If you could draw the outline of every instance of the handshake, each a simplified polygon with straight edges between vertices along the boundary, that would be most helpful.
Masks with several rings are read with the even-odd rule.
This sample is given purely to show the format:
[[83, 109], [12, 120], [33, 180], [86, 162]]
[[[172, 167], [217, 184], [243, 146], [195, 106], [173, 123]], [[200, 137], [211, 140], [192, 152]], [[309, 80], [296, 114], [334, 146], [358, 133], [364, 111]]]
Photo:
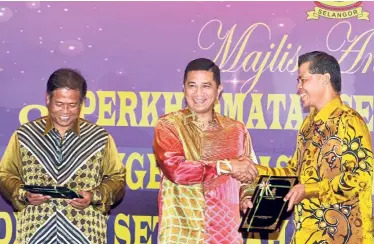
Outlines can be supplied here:
[[247, 183], [255, 180], [258, 175], [258, 171], [255, 165], [250, 159], [251, 158], [244, 156], [238, 157], [240, 158], [230, 160], [232, 168], [231, 172], [231, 176], [236, 179], [242, 183]]

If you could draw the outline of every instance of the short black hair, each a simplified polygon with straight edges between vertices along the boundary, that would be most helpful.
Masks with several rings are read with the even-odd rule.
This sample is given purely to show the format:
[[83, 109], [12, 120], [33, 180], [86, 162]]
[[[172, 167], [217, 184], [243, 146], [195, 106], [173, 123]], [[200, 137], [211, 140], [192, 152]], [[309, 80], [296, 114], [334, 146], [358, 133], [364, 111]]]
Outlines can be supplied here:
[[184, 74], [184, 78], [183, 83], [185, 83], [187, 78], [188, 72], [193, 71], [208, 71], [213, 72], [213, 78], [217, 85], [218, 87], [221, 83], [220, 70], [218, 66], [212, 61], [210, 59], [204, 58], [197, 58], [199, 59], [195, 59], [188, 63], [188, 65], [186, 67]]
[[79, 90], [80, 94], [80, 102], [82, 103], [86, 96], [87, 90], [87, 83], [85, 79], [80, 73], [78, 70], [67, 68], [62, 68], [53, 72], [49, 78], [47, 84], [47, 89], [46, 91], [49, 96], [52, 97], [53, 91], [57, 89], [64, 88], [70, 89], [73, 90]]
[[305, 63], [309, 62], [309, 69], [311, 74], [321, 74], [330, 73], [330, 81], [334, 90], [339, 93], [341, 90], [341, 75], [340, 66], [337, 60], [332, 56], [324, 52], [318, 51], [314, 51], [312, 52], [306, 53], [302, 55], [298, 58], [298, 67]]

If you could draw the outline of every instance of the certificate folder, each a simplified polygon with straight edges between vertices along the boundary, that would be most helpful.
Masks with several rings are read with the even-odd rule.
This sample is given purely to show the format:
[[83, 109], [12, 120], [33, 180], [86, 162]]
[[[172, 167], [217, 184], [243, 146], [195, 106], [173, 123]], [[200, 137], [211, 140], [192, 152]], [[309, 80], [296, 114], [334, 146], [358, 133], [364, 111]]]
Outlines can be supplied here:
[[31, 193], [51, 196], [53, 198], [63, 198], [68, 199], [79, 198], [83, 198], [83, 197], [74, 191], [66, 187], [54, 186], [42, 186], [28, 185], [24, 185], [22, 188]]
[[291, 212], [287, 212], [288, 203], [283, 200], [292, 187], [298, 183], [298, 178], [293, 176], [289, 177], [277, 176], [261, 176], [252, 197], [253, 208], [248, 208], [242, 220], [239, 231], [244, 232], [272, 232], [278, 229], [284, 219], [288, 218], [291, 214]]

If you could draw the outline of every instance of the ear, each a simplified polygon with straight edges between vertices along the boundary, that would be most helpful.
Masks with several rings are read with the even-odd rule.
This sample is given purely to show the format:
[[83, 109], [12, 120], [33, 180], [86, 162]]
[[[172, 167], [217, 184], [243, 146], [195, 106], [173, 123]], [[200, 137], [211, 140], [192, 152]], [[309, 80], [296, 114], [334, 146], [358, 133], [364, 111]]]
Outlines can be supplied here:
[[325, 86], [330, 82], [331, 76], [329, 73], [326, 73], [322, 75], [323, 83], [324, 87]]
[[45, 96], [46, 101], [46, 105], [49, 106], [49, 105], [51, 101], [51, 100], [50, 96], [47, 92]]
[[219, 99], [221, 95], [221, 93], [223, 90], [223, 86], [221, 85], [219, 85], [217, 89], [218, 89], [217, 95], [217, 99]]

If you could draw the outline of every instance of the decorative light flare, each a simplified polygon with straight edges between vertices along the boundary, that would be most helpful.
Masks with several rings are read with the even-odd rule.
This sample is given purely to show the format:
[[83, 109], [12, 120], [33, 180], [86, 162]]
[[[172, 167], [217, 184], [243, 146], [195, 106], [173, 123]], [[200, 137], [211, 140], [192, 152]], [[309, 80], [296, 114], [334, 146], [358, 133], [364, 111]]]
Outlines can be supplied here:
[[236, 79], [236, 78], [230, 81], [235, 85], [240, 81]]
[[280, 27], [284, 27], [284, 24], [282, 23], [279, 24]]

